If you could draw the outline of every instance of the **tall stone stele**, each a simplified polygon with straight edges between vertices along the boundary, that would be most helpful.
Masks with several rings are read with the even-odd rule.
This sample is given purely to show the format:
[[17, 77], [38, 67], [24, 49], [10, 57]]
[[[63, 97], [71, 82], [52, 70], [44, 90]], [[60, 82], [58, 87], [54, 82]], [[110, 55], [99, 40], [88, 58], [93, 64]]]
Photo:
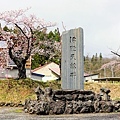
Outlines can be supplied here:
[[83, 40], [83, 29], [79, 27], [80, 28], [74, 29], [72, 29], [68, 31], [63, 32], [62, 35], [62, 52], [61, 69], [61, 75], [62, 85], [62, 89], [75, 90], [79, 89], [80, 90], [84, 90], [84, 57], [83, 53], [84, 55]]

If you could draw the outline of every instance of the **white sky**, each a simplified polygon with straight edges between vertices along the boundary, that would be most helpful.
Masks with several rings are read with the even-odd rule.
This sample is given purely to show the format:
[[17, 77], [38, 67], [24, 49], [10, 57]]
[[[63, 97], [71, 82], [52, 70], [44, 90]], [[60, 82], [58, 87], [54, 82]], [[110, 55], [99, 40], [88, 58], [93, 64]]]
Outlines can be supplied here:
[[85, 55], [89, 55], [90, 56], [97, 53], [102, 53], [104, 57], [111, 57], [112, 53], [109, 51], [114, 50], [116, 53], [120, 46], [120, 0], [1, 0], [0, 5], [0, 12], [11, 10], [22, 9], [24, 9], [28, 7], [32, 7], [29, 11], [30, 14], [34, 14], [39, 17], [44, 19], [47, 21], [56, 22], [57, 26], [56, 27], [51, 30], [53, 30], [58, 27], [60, 29], [61, 33], [63, 32], [62, 21], [66, 27], [66, 30], [82, 27], [84, 31], [84, 51]]

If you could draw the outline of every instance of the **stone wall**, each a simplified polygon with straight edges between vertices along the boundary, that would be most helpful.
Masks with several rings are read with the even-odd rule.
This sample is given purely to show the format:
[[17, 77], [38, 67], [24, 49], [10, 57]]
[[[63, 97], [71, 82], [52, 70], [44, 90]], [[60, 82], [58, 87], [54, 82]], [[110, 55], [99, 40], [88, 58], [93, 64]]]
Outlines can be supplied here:
[[32, 114], [44, 115], [51, 114], [72, 114], [89, 113], [106, 112], [120, 112], [120, 101], [112, 101], [109, 96], [110, 90], [104, 89], [100, 89], [100, 94], [95, 94], [94, 92], [90, 91], [72, 90], [52, 90], [51, 88], [47, 88], [43, 91], [40, 87], [37, 87], [35, 91], [35, 92], [37, 96], [37, 100], [31, 100], [29, 99], [25, 101], [25, 103], [24, 108], [25, 112]]

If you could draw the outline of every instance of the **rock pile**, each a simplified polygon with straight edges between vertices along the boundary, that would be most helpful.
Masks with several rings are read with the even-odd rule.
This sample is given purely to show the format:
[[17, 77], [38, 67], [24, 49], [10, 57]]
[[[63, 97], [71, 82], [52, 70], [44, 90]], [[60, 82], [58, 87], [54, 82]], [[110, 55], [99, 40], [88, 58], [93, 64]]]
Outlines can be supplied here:
[[41, 87], [37, 87], [35, 91], [35, 92], [37, 96], [37, 100], [33, 100], [27, 99], [25, 102], [24, 108], [25, 112], [32, 114], [44, 115], [51, 114], [74, 114], [85, 113], [102, 112], [120, 112], [120, 101], [114, 101], [110, 100], [110, 96], [108, 95], [110, 92], [110, 90], [106, 89], [100, 89], [101, 93], [99, 94], [95, 94], [94, 92], [90, 91], [72, 90], [53, 90], [50, 88], [46, 88], [44, 91], [39, 88]]

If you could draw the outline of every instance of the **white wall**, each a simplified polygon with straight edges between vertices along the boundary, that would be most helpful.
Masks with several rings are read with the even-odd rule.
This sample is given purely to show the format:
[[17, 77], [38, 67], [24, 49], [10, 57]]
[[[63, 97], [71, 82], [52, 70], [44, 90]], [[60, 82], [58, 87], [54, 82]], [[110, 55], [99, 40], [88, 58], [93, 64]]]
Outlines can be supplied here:
[[94, 75], [90, 76], [84, 77], [84, 80], [87, 81], [95, 81], [93, 79], [99, 78], [98, 77], [98, 75]]
[[[18, 70], [16, 69], [0, 69], [0, 79], [5, 78], [17, 78], [18, 76]], [[26, 74], [29, 79], [31, 76], [31, 70], [30, 69], [26, 69]]]

